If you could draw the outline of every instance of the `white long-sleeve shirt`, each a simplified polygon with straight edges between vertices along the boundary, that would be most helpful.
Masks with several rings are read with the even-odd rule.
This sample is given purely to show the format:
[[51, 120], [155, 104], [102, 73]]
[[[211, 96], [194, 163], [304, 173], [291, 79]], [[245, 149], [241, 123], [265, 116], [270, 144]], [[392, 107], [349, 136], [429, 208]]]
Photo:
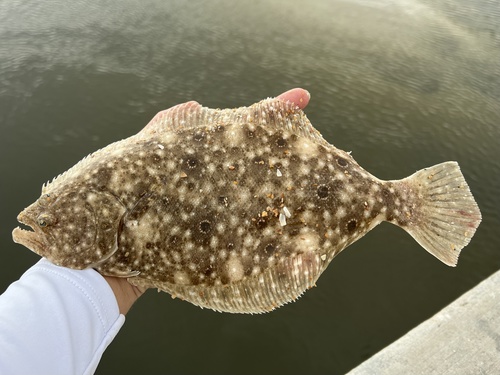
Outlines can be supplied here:
[[105, 349], [115, 337], [125, 320], [124, 315], [120, 314], [116, 299], [109, 285], [101, 275], [94, 270], [72, 270], [56, 266], [43, 258], [32, 267], [17, 281], [10, 285], [0, 297], [0, 375], [24, 375], [31, 374], [48, 375], [93, 374]]

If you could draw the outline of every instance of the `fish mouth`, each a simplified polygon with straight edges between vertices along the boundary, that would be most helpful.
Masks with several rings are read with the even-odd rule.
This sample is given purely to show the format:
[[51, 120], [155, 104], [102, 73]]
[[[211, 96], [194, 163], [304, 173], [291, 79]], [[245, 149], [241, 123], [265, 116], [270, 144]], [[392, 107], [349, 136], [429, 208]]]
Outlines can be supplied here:
[[23, 211], [19, 214], [17, 218], [18, 222], [31, 229], [24, 229], [18, 226], [13, 230], [12, 234], [14, 242], [22, 245], [26, 247], [37, 254], [44, 256], [45, 249], [48, 247], [44, 240], [44, 234], [38, 231], [36, 224], [31, 221]]

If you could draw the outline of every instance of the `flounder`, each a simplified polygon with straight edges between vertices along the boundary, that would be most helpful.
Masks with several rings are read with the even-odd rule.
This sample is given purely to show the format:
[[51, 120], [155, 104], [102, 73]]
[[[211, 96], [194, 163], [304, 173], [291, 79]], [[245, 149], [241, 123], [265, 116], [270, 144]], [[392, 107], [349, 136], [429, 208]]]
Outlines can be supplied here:
[[337, 254], [383, 221], [391, 222], [406, 230], [420, 245], [447, 265], [456, 265], [460, 250], [468, 244], [481, 220], [481, 214], [456, 162], [447, 162], [421, 170], [402, 180], [382, 181], [361, 168], [349, 154], [329, 144], [311, 124], [302, 110], [295, 105], [275, 98], [237, 109], [212, 109], [203, 107], [196, 102], [188, 102], [158, 113], [146, 127], [136, 135], [110, 145], [90, 155], [43, 187], [41, 197], [19, 214], [18, 221], [31, 227], [34, 231], [17, 228], [12, 232], [14, 240], [58, 265], [76, 269], [93, 267], [102, 274], [127, 278], [133, 285], [157, 288], [199, 306], [234, 313], [257, 313], [269, 311], [295, 299], [312, 286]]

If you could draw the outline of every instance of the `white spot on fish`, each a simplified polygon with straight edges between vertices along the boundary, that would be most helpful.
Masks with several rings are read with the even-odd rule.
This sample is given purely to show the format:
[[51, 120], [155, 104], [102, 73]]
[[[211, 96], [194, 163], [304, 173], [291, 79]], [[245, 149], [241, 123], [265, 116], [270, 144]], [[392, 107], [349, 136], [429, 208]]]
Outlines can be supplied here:
[[297, 244], [298, 249], [300, 250], [309, 252], [310, 251], [314, 251], [318, 249], [319, 247], [319, 235], [307, 228], [303, 228], [300, 233], [298, 238], [299, 240]]
[[190, 280], [189, 277], [186, 272], [182, 271], [176, 271], [174, 274], [174, 282], [177, 284], [184, 285], [188, 285], [190, 284]]
[[233, 282], [238, 281], [242, 279], [244, 275], [244, 271], [243, 266], [240, 260], [235, 256], [231, 256], [227, 262], [226, 263], [226, 270], [228, 278]]
[[346, 215], [346, 211], [344, 207], [339, 207], [335, 215], [338, 219], [342, 218]]

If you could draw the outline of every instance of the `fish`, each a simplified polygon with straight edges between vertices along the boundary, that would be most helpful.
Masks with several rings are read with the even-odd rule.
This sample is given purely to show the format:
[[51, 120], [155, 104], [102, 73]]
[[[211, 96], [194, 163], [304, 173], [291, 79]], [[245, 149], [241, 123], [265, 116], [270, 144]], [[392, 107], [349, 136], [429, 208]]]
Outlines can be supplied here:
[[18, 215], [18, 221], [31, 229], [13, 229], [13, 240], [57, 265], [74, 269], [93, 268], [103, 275], [125, 278], [133, 285], [144, 288], [154, 288], [203, 308], [232, 313], [264, 313], [295, 300], [314, 285], [336, 255], [382, 222], [388, 222], [403, 228], [426, 250], [448, 266], [455, 266], [462, 248], [468, 244], [481, 221], [481, 213], [457, 163], [446, 162], [420, 170], [408, 177], [398, 180], [381, 180], [360, 167], [351, 155], [327, 142], [295, 103], [277, 98], [268, 98], [250, 106], [230, 109], [210, 109], [192, 100], [160, 112], [137, 134], [109, 145], [87, 156], [70, 169], [43, 185], [40, 197]]

